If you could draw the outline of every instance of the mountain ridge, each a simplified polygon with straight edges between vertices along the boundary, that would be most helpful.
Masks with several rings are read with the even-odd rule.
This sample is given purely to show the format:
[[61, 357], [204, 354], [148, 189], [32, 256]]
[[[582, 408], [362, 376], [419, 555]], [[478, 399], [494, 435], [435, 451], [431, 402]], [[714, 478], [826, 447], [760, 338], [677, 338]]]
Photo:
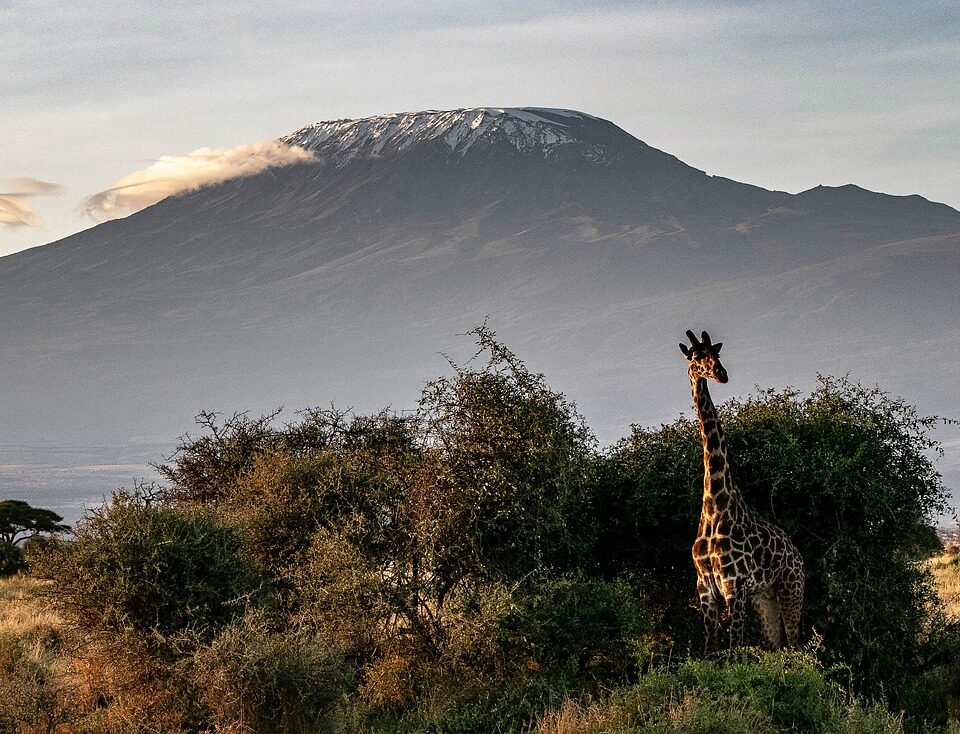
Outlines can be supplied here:
[[[675, 343], [686, 328], [707, 328], [729, 344], [731, 379], [742, 393], [752, 384], [807, 386], [817, 371], [845, 374], [892, 389], [931, 412], [960, 414], [960, 402], [938, 389], [950, 376], [949, 349], [960, 351], [960, 325], [944, 324], [943, 313], [960, 312], [954, 273], [960, 272], [960, 211], [916, 197], [893, 197], [855, 187], [818, 187], [793, 195], [707, 174], [593, 116], [559, 117], [573, 143], [550, 137], [547, 154], [498, 132], [509, 108], [475, 108], [450, 115], [438, 136], [487, 114], [492, 120], [465, 150], [467, 138], [412, 137], [410, 144], [342, 126], [318, 143], [329, 147], [315, 159], [204, 187], [50, 244], [0, 258], [0, 406], [0, 444], [33, 437], [69, 444], [96, 439], [119, 446], [132, 436], [181, 435], [199, 409], [268, 411], [280, 404], [297, 407], [335, 402], [367, 410], [414, 406], [421, 383], [445, 370], [441, 352], [457, 356], [469, 349], [460, 335], [487, 318], [509, 346], [576, 400], [605, 442], [624, 434], [631, 423], [664, 420], [686, 409], [689, 396]], [[509, 128], [535, 142], [556, 122], [540, 107], [527, 128]], [[886, 352], [857, 336], [885, 330]], [[583, 154], [591, 146], [603, 146], [603, 159]], [[334, 146], [349, 153], [335, 161]]]
[[[354, 163], [382, 163], [384, 149], [395, 154], [445, 134], [465, 123], [470, 116], [493, 120], [478, 128], [483, 133], [502, 131], [504, 123], [533, 121], [556, 129], [567, 128], [570, 121], [582, 121], [614, 131], [614, 137], [675, 166], [675, 171], [682, 171], [706, 182], [734, 186], [766, 196], [776, 204], [817, 200], [835, 206], [838, 197], [853, 195], [859, 202], [868, 201], [876, 205], [911, 201], [936, 208], [941, 215], [960, 216], [959, 212], [948, 204], [932, 201], [918, 194], [894, 195], [870, 190], [853, 183], [836, 186], [819, 185], [793, 194], [738, 181], [721, 175], [709, 174], [685, 163], [675, 156], [653, 147], [606, 120], [580, 111], [533, 107], [505, 108], [478, 107], [449, 110], [429, 110], [378, 115], [313, 123], [276, 139], [287, 144], [298, 145], [308, 150], [322, 150], [326, 156], [333, 155], [336, 169]], [[142, 211], [234, 184], [251, 176], [244, 176], [206, 185], [168, 197]], [[46, 248], [68, 240], [72, 242], [87, 232], [110, 226], [142, 213], [137, 212], [124, 218], [113, 220], [38, 247]], [[599, 142], [570, 137], [552, 143], [539, 151], [547, 154], [559, 147], [583, 143], [595, 148], [602, 147]], [[416, 137], [424, 129], [410, 129], [409, 121], [422, 120], [429, 117], [437, 117], [441, 126], [420, 126], [435, 135]], [[479, 141], [463, 139], [448, 148], [460, 160]], [[0, 257], [0, 262], [29, 253], [37, 254], [37, 247]], [[327, 164], [327, 160], [316, 160], [293, 167], [309, 169]], [[375, 128], [378, 122], [401, 130], [380, 134]], [[520, 142], [516, 152], [522, 155], [534, 152], [534, 147]], [[327, 126], [341, 127], [337, 130], [327, 131], [314, 140], [313, 133]], [[280, 169], [270, 168], [256, 176], [271, 177]], [[568, 120], [564, 123], [551, 120], [550, 116]], [[593, 163], [610, 163], [598, 157]], [[344, 154], [341, 158], [336, 155], [337, 150]], [[352, 136], [360, 139], [343, 140]], [[365, 128], [358, 134], [357, 127]], [[396, 145], [386, 148], [391, 141]]]
[[[520, 153], [538, 152], [546, 156], [557, 148], [583, 142], [577, 132], [582, 123], [611, 126], [609, 122], [578, 111], [541, 108], [495, 108], [486, 107], [396, 113], [363, 118], [318, 122], [281, 137], [279, 141], [324, 155], [333, 154], [338, 165], [343, 165], [356, 157], [373, 158], [402, 151], [417, 144], [440, 141], [455, 157], [464, 157], [476, 143], [507, 142]], [[603, 148], [594, 144], [588, 154], [596, 161], [603, 161]]]

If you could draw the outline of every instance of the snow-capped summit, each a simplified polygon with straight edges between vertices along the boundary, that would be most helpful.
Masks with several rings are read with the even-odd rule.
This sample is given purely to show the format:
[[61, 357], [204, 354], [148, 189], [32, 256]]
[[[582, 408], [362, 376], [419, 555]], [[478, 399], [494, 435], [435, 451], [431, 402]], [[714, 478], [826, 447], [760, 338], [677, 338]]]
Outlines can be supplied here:
[[282, 142], [314, 151], [320, 157], [331, 157], [339, 167], [353, 160], [384, 157], [431, 141], [438, 142], [455, 156], [463, 157], [478, 143], [507, 143], [521, 153], [548, 156], [559, 148], [579, 143], [578, 149], [585, 158], [596, 161], [606, 158], [603, 144], [584, 139], [584, 125], [592, 123], [612, 127], [610, 123], [577, 111], [545, 108], [493, 108], [483, 107], [442, 111], [432, 110], [391, 114], [364, 118], [320, 122], [310, 125], [281, 138]]

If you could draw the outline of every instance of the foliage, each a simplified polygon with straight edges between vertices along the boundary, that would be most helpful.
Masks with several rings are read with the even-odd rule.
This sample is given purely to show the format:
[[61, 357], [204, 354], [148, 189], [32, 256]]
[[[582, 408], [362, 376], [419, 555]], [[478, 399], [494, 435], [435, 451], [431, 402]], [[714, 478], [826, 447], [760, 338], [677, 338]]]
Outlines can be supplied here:
[[[74, 539], [46, 538], [28, 553], [35, 572], [54, 581], [48, 596], [75, 631], [73, 709], [53, 682], [64, 678], [19, 641], [8, 655], [17, 697], [62, 709], [64, 731], [302, 731], [508, 732], [897, 732], [944, 720], [944, 701], [960, 694], [960, 635], [939, 606], [920, 560], [934, 548], [929, 521], [943, 504], [944, 490], [930, 458], [938, 446], [928, 438], [934, 421], [878, 391], [827, 377], [813, 394], [768, 391], [720, 406], [732, 467], [748, 503], [788, 531], [807, 561], [806, 635], [823, 642], [813, 653], [745, 651], [728, 659], [693, 660], [687, 653], [701, 648], [690, 549], [702, 497], [702, 454], [696, 425], [685, 418], [653, 430], [641, 429], [602, 453], [575, 408], [482, 327], [473, 331], [479, 351], [473, 360], [425, 386], [417, 412], [359, 415], [330, 408], [305, 410], [290, 424], [268, 416], [200, 414], [201, 436], [185, 436], [160, 471], [170, 485], [122, 492], [78, 524]], [[882, 704], [862, 705], [861, 694], [908, 712], [902, 721]]]
[[69, 526], [61, 524], [63, 517], [50, 510], [33, 507], [26, 502], [18, 500], [5, 500], [0, 502], [0, 543], [14, 546], [39, 533], [56, 533], [69, 530]]
[[19, 547], [6, 544], [0, 544], [0, 577], [10, 576], [26, 569], [27, 565], [23, 552]]
[[571, 692], [570, 682], [562, 678], [547, 677], [526, 671], [511, 677], [498, 679], [495, 685], [450, 687], [436, 692], [437, 703], [433, 703], [433, 696], [423, 699], [419, 705], [411, 705], [385, 713], [362, 711], [355, 728], [373, 734], [432, 734], [437, 731], [446, 734], [486, 734], [490, 732], [529, 732], [532, 723], [548, 708], [561, 705], [566, 695]]
[[831, 713], [831, 708], [843, 698], [843, 690], [827, 679], [815, 658], [802, 652], [785, 652], [759, 653], [749, 650], [742, 653], [746, 660], [737, 660], [725, 665], [718, 665], [716, 661], [690, 660], [681, 665], [676, 675], [678, 683], [685, 688], [705, 690], [715, 697], [750, 700], [766, 713], [778, 728], [790, 727], [800, 731], [818, 731]]
[[609, 677], [634, 671], [649, 653], [652, 622], [649, 612], [635, 595], [630, 585], [624, 581], [611, 581], [568, 576], [525, 585], [514, 594], [511, 613], [503, 620], [501, 634], [506, 645], [521, 651], [528, 662], [538, 668], [567, 665], [577, 671], [586, 670]]
[[[805, 627], [823, 636], [826, 659], [846, 665], [860, 690], [897, 699], [910, 688], [910, 680], [926, 663], [935, 631], [929, 611], [937, 605], [930, 576], [914, 561], [937, 512], [944, 507], [945, 490], [929, 456], [937, 447], [928, 434], [938, 419], [918, 416], [913, 408], [874, 389], [866, 389], [845, 379], [821, 378], [820, 387], [805, 398], [795, 391], [765, 391], [749, 399], [725, 404], [720, 410], [734, 475], [748, 503], [789, 532], [805, 560], [807, 587], [804, 610]], [[618, 539], [633, 535], [634, 542], [614, 545], [615, 552], [601, 559], [607, 568], [640, 567], [659, 579], [662, 588], [674, 590], [668, 606], [677, 610], [690, 601], [689, 547], [699, 508], [700, 450], [696, 425], [683, 418], [654, 432], [638, 428], [612, 452], [606, 471], [614, 478], [604, 497], [606, 516], [622, 515]]]
[[632, 686], [616, 690], [606, 700], [596, 703], [567, 700], [563, 705], [541, 717], [537, 731], [544, 734], [598, 734], [609, 732], [634, 732], [646, 734], [741, 734], [790, 732], [816, 734], [824, 732], [850, 733], [903, 734], [901, 719], [882, 708], [851, 701], [841, 689], [830, 681], [814, 658], [802, 653], [764, 653], [745, 651], [742, 660], [727, 662], [690, 660], [683, 663], [674, 671], [662, 670], [645, 675]]
[[488, 578], [515, 579], [540, 568], [559, 570], [575, 566], [581, 551], [577, 530], [583, 526], [588, 502], [588, 458], [595, 442], [575, 409], [562, 395], [549, 390], [542, 375], [532, 373], [483, 326], [473, 331], [481, 351], [490, 354], [485, 369], [473, 370], [454, 365], [456, 377], [438, 379], [426, 385], [421, 402], [427, 442], [432, 451], [431, 480], [426, 498], [428, 523], [424, 529], [439, 573], [450, 586], [471, 575]]
[[202, 411], [195, 420], [204, 432], [198, 438], [185, 434], [167, 461], [155, 468], [169, 482], [169, 497], [181, 504], [216, 504], [223, 500], [225, 492], [251, 469], [256, 461], [271, 453], [279, 453], [291, 457], [314, 457], [328, 449], [337, 454], [357, 448], [372, 437], [376, 441], [382, 437], [377, 428], [392, 419], [387, 410], [374, 417], [357, 419], [348, 412], [333, 409], [307, 409], [301, 413], [303, 420], [280, 427], [274, 425], [280, 411], [252, 419], [246, 413], [235, 413], [224, 418], [212, 411]]
[[408, 707], [399, 714], [366, 721], [361, 728], [366, 731], [415, 733], [444, 732], [479, 734], [492, 731], [555, 734], [904, 734], [903, 719], [885, 708], [852, 698], [836, 683], [809, 653], [746, 651], [736, 660], [685, 660], [674, 668], [661, 668], [642, 675], [629, 685], [591, 691], [570, 687], [569, 682], [532, 673], [501, 682], [494, 688], [450, 696], [445, 707]]
[[[343, 533], [346, 541], [367, 557], [383, 564], [408, 567], [416, 563], [408, 501], [409, 484], [419, 462], [419, 452], [410, 419], [384, 412], [374, 416], [352, 416], [347, 421], [340, 413], [312, 411], [307, 418], [311, 422], [342, 420], [340, 427], [325, 449], [301, 457], [287, 452], [265, 456], [256, 463], [255, 470], [231, 488], [229, 501], [221, 508], [226, 516], [244, 528], [244, 537], [255, 544], [270, 545], [266, 538], [261, 544], [258, 533], [287, 541], [283, 550], [277, 549], [273, 557], [296, 559], [310, 547], [315, 533]], [[291, 566], [272, 563], [272, 570], [279, 575], [289, 575]]]
[[279, 734], [316, 733], [327, 730], [332, 725], [332, 712], [341, 694], [343, 675], [338, 658], [315, 638], [295, 631], [277, 630], [262, 612], [251, 612], [229, 625], [208, 645], [197, 651], [191, 666], [191, 673], [201, 701], [209, 711], [209, 719], [216, 731], [225, 733], [254, 731], [275, 732]]
[[172, 456], [167, 460], [172, 463], [156, 465], [156, 469], [170, 484], [174, 497], [184, 502], [204, 503], [217, 499], [222, 489], [241, 475], [250, 465], [254, 458], [274, 445], [277, 433], [269, 426], [277, 413], [250, 420], [245, 413], [235, 413], [221, 422], [217, 413], [203, 410], [196, 418], [196, 422], [206, 433], [195, 439], [185, 433]]
[[13, 499], [0, 501], [0, 576], [10, 575], [27, 567], [19, 545], [41, 533], [58, 533], [70, 530], [69, 526], [61, 524], [63, 517], [50, 510], [32, 507], [29, 503]]
[[343, 648], [358, 660], [365, 659], [392, 637], [411, 638], [420, 647], [433, 645], [433, 630], [423, 628], [429, 621], [429, 613], [414, 596], [401, 593], [404, 580], [383, 575], [390, 569], [380, 565], [343, 534], [336, 531], [319, 531], [312, 536], [312, 544], [289, 576], [298, 593], [297, 623], [324, 634], [335, 630]]
[[588, 472], [593, 440], [572, 406], [481, 327], [474, 332], [480, 352], [489, 358], [480, 368], [455, 367], [455, 375], [428, 383], [416, 416], [400, 416], [386, 411], [368, 418], [332, 410], [306, 410], [299, 422], [275, 428], [272, 415], [255, 420], [235, 415], [219, 424], [211, 413], [199, 416], [208, 433], [195, 440], [186, 438], [161, 472], [172, 482], [170, 496], [179, 506], [202, 505], [243, 536], [245, 557], [272, 576], [281, 590], [285, 607], [306, 624], [326, 624], [367, 607], [369, 623], [356, 630], [353, 650], [368, 649], [377, 633], [403, 637], [427, 655], [439, 656], [448, 638], [447, 626], [462, 622], [460, 615], [446, 613], [453, 599], [464, 609], [463, 599], [482, 592], [481, 586], [519, 579], [532, 571], [554, 573], [575, 565], [584, 552], [581, 530], [588, 502]]
[[244, 602], [260, 593], [261, 579], [239, 558], [240, 540], [232, 530], [221, 527], [203, 512], [187, 512], [144, 502], [136, 495], [118, 491], [109, 505], [94, 511], [77, 525], [74, 538], [53, 543], [34, 562], [36, 575], [56, 581], [51, 598], [66, 617], [84, 630], [109, 636], [132, 631], [145, 635], [155, 633], [158, 640], [181, 633], [209, 637], [242, 611]]
[[52, 732], [75, 719], [76, 713], [69, 685], [55, 675], [52, 669], [52, 657], [44, 646], [34, 646], [32, 650], [25, 644], [28, 640], [0, 631], [0, 733], [29, 732]]
[[642, 574], [664, 622], [664, 629], [676, 642], [680, 649], [702, 648], [700, 616], [694, 609], [696, 578], [690, 556], [702, 500], [702, 449], [695, 425], [685, 418], [655, 430], [646, 430], [635, 426], [632, 435], [618, 444], [598, 463], [595, 501], [597, 526], [603, 529], [604, 542], [596, 545], [596, 564], [605, 576], [614, 577], [629, 572]]
[[75, 676], [78, 682], [76, 699], [81, 706], [82, 717], [75, 730], [90, 734], [146, 734], [154, 732], [200, 731], [205, 718], [196, 693], [184, 669], [184, 657], [171, 654], [177, 642], [154, 633], [149, 635], [129, 630], [107, 638], [85, 639], [81, 631], [80, 644], [73, 662]]

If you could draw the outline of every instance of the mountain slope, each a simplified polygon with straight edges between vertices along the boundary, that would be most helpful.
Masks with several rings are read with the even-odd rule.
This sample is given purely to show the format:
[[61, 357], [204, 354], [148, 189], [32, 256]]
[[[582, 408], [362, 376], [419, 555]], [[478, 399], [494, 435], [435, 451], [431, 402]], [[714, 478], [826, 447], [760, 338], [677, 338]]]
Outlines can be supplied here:
[[516, 351], [580, 404], [604, 441], [623, 434], [630, 423], [664, 419], [686, 409], [689, 398], [675, 342], [686, 328], [711, 328], [729, 345], [732, 395], [754, 385], [809, 384], [817, 370], [881, 382], [927, 409], [960, 414], [960, 402], [938, 389], [952, 368], [943, 355], [959, 348], [957, 274], [960, 270], [960, 212], [918, 197], [892, 197], [849, 186], [786, 194], [707, 175], [596, 117], [564, 110], [486, 108], [396, 115], [310, 125], [282, 139], [314, 152], [316, 160], [233, 180], [164, 200], [153, 207], [40, 248], [0, 258], [0, 405], [4, 406], [0, 443], [30, 438], [123, 444], [132, 436], [174, 437], [189, 428], [198, 409], [255, 410], [335, 402], [363, 409], [413, 406], [420, 384], [445, 368], [440, 352], [470, 356], [463, 333], [486, 318]]

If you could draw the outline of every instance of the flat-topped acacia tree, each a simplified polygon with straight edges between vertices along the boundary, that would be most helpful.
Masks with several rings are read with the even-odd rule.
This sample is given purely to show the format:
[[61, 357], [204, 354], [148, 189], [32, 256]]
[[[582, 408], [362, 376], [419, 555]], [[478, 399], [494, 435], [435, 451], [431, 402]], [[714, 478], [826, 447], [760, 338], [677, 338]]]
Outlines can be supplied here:
[[56, 533], [71, 530], [68, 525], [61, 524], [62, 517], [51, 510], [33, 507], [25, 501], [9, 499], [0, 501], [0, 575], [9, 575], [23, 567], [20, 545], [32, 537], [44, 533]]

